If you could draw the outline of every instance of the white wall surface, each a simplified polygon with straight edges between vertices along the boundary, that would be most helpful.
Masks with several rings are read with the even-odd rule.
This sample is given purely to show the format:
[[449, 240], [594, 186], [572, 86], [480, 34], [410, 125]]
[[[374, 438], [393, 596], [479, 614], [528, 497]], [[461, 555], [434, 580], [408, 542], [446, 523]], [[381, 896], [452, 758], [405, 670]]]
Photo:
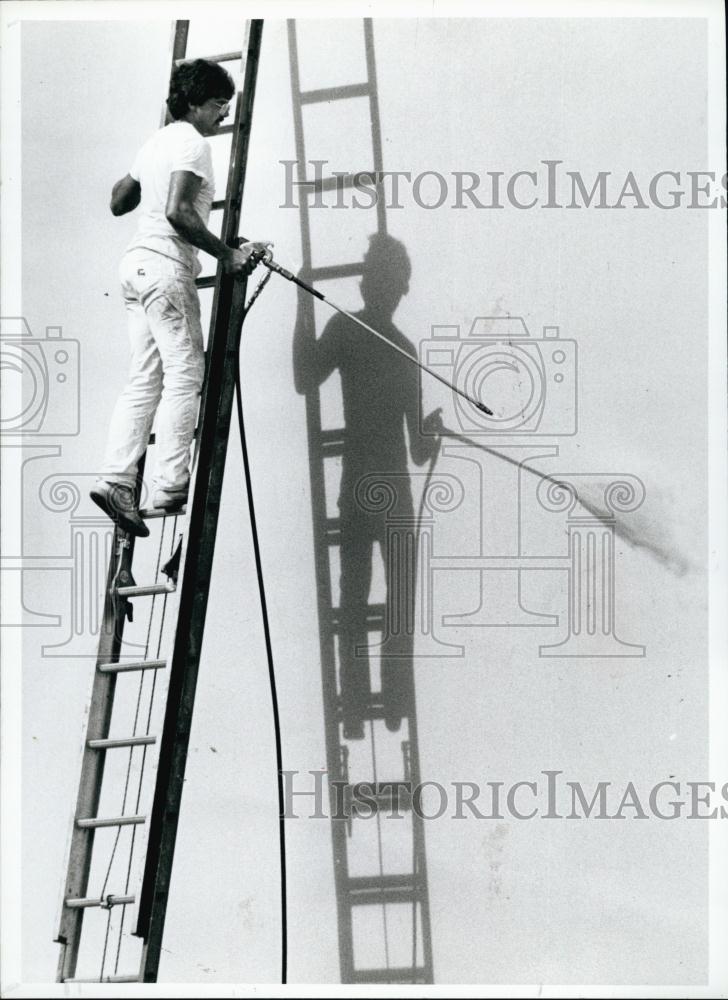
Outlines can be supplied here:
[[[579, 433], [559, 440], [560, 456], [536, 463], [547, 472], [633, 473], [647, 488], [641, 523], [688, 558], [692, 568], [680, 577], [642, 548], [617, 545], [617, 618], [620, 637], [647, 646], [644, 659], [546, 659], [537, 648], [564, 634], [548, 628], [460, 628], [464, 657], [417, 662], [417, 691], [423, 776], [439, 781], [534, 780], [549, 767], [587, 785], [603, 779], [646, 787], [674, 775], [682, 781], [704, 779], [707, 767], [706, 530], [707, 212], [675, 211], [426, 210], [408, 201], [389, 213], [389, 228], [410, 250], [414, 275], [395, 321], [416, 344], [429, 336], [432, 324], [463, 325], [496, 311], [523, 316], [533, 336], [549, 324], [579, 343]], [[413, 171], [528, 171], [550, 157], [590, 177], [600, 170], [650, 177], [659, 170], [706, 170], [706, 30], [701, 19], [572, 19], [376, 20], [375, 33], [385, 168]], [[455, 821], [445, 818], [426, 824], [435, 968], [438, 983], [696, 983], [706, 978], [707, 828], [697, 821]], [[127, 170], [137, 148], [157, 126], [167, 72], [167, 22], [29, 22], [22, 26], [23, 200], [23, 311], [37, 338], [52, 324], [80, 342], [81, 434], [63, 441], [62, 455], [27, 465], [23, 546], [28, 555], [64, 555], [68, 517], [39, 507], [36, 488], [48, 474], [96, 472], [113, 402], [124, 381], [128, 346], [115, 269], [136, 219], [113, 219], [106, 206], [112, 183]], [[278, 943], [275, 758], [265, 662], [239, 451], [231, 439], [161, 977], [166, 982], [276, 982]], [[244, 391], [281, 706], [285, 767], [303, 772], [325, 767], [304, 404], [292, 387], [291, 340], [296, 302], [293, 288], [274, 278], [246, 323], [243, 352]], [[58, 629], [27, 629], [23, 672], [23, 970], [28, 981], [52, 981], [58, 952], [53, 940], [92, 659], [43, 657], [41, 647], [68, 634], [68, 574], [41, 570], [26, 578], [26, 606], [64, 617]], [[284, 208], [283, 159], [295, 158], [285, 22], [268, 21], [265, 30], [243, 217], [245, 234], [274, 240], [277, 259], [294, 271], [301, 259], [298, 212]], [[337, 982], [338, 961], [329, 828], [322, 819], [288, 823], [290, 981]], [[356, 81], [361, 55], [353, 26], [331, 21], [301, 33], [312, 86]], [[349, 210], [315, 216], [322, 260], [358, 259], [376, 225], [373, 212]], [[444, 554], [472, 547], [475, 479], [464, 464], [445, 455], [438, 470], [461, 476], [469, 500], [443, 528]], [[357, 124], [334, 118], [319, 147], [337, 170], [370, 166]], [[438, 583], [437, 610], [450, 614], [468, 611], [478, 602], [472, 574], [451, 572]], [[527, 582], [527, 606], [565, 615], [564, 575], [536, 574]], [[528, 543], [537, 554], [566, 554], [565, 521], [532, 517]], [[487, 498], [484, 517], [500, 525], [518, 502], [512, 491]], [[426, 407], [446, 404], [445, 391], [426, 382]], [[357, 305], [355, 283], [338, 288], [340, 298]]]

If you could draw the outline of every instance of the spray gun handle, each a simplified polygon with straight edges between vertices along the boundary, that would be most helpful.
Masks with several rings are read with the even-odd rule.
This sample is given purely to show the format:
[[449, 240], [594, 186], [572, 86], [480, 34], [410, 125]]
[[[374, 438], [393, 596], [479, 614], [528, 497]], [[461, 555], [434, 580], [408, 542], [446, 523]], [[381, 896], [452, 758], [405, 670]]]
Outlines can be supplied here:
[[[254, 250], [249, 256], [257, 261], [266, 263], [272, 260], [272, 251], [270, 248], [273, 244], [267, 244], [267, 249]], [[248, 240], [245, 236], [235, 238], [232, 242], [235, 248], [238, 249], [247, 243], [254, 243], [258, 241]]]

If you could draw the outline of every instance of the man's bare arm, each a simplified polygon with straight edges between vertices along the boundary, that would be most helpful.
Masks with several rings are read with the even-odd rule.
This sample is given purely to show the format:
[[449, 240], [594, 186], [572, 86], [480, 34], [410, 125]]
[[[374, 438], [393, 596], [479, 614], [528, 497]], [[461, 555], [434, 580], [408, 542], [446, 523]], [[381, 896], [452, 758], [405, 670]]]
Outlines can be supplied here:
[[222, 260], [225, 271], [231, 274], [249, 274], [257, 263], [250, 256], [256, 251], [264, 250], [270, 245], [262, 242], [251, 242], [243, 244], [240, 249], [230, 248], [219, 239], [207, 228], [194, 206], [194, 201], [203, 180], [194, 173], [187, 171], [174, 171], [171, 176], [166, 211], [166, 218], [177, 232], [188, 242], [218, 259]]
[[110, 204], [111, 211], [114, 216], [119, 216], [127, 213], [135, 209], [139, 204], [141, 197], [141, 187], [138, 181], [127, 174], [113, 185]]

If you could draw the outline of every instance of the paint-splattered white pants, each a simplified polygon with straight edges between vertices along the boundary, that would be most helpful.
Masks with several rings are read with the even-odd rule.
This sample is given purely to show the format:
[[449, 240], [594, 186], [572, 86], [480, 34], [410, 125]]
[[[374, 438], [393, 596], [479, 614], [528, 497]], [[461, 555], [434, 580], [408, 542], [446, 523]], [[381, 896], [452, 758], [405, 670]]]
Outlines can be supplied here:
[[116, 404], [111, 420], [105, 457], [101, 475], [106, 481], [134, 485], [139, 460], [146, 449], [156, 413], [154, 482], [157, 489], [176, 490], [187, 488], [189, 480], [190, 447], [192, 443], [205, 367], [199, 300], [193, 272], [173, 259], [151, 251], [135, 249], [125, 253], [119, 271], [128, 319], [131, 361], [127, 383]]

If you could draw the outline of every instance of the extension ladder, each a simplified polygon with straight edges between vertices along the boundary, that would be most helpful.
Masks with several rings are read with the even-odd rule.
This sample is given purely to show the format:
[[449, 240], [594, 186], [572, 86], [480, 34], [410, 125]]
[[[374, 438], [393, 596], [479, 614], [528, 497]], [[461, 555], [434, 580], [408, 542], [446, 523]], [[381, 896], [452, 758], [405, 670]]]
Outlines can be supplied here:
[[[141, 543], [148, 555], [156, 536], [157, 556], [148, 571], [151, 579], [138, 584], [131, 573], [136, 540], [116, 527], [108, 573], [103, 625], [94, 676], [57, 941], [62, 945], [57, 977], [59, 982], [153, 982], [157, 979], [208, 597], [245, 302], [245, 281], [225, 277], [220, 264], [215, 275], [197, 278], [198, 288], [213, 290], [205, 378], [198, 419], [189, 506], [178, 515], [142, 508], [142, 517], [155, 520], [150, 539]], [[234, 123], [219, 128], [219, 135], [232, 135], [225, 198], [213, 202], [213, 212], [222, 212], [221, 240], [232, 246], [238, 235], [263, 21], [247, 21], [241, 50], [206, 57], [219, 63], [241, 62], [243, 85], [237, 96]], [[137, 655], [130, 658], [124, 633], [136, 605], [149, 612]], [[135, 711], [126, 731], [115, 734], [121, 712], [117, 689], [138, 682]], [[110, 884], [117, 853], [127, 831], [130, 835], [128, 862], [122, 885]], [[174, 27], [173, 66], [186, 56], [189, 22], [180, 20]], [[119, 786], [110, 779], [118, 775], [123, 783], [121, 808], [104, 811]], [[132, 952], [139, 964], [137, 972], [119, 970], [122, 953]], [[107, 917], [94, 927], [88, 924], [93, 913]], [[106, 834], [113, 838], [105, 854], [101, 849]], [[118, 756], [127, 751], [125, 773]], [[125, 918], [131, 908], [136, 926]]]
[[[413, 700], [403, 719], [408, 734], [399, 747], [400, 774], [385, 774], [390, 781], [379, 780], [376, 771], [377, 742], [382, 740], [384, 708], [380, 692], [371, 692], [364, 716], [370, 735], [355, 747], [343, 737], [343, 701], [337, 659], [336, 635], [340, 633], [341, 610], [332, 605], [330, 554], [340, 549], [340, 520], [328, 516], [324, 463], [342, 455], [346, 429], [323, 429], [320, 392], [317, 387], [306, 393], [306, 408], [325, 729], [338, 926], [341, 980], [345, 983], [433, 983], [433, 967], [423, 820], [413, 809], [409, 790], [420, 783], [417, 723]], [[338, 193], [356, 186], [356, 173], [306, 178], [305, 111], [317, 105], [323, 110], [342, 109], [342, 102], [367, 101], [372, 160], [364, 165], [371, 174], [382, 171], [382, 148], [372, 21], [364, 19], [362, 43], [366, 68], [366, 80], [301, 90], [301, 69], [306, 70], [304, 46], [299, 43], [295, 21], [288, 21], [289, 43], [303, 259], [303, 268], [312, 283], [361, 276], [362, 262], [313, 267], [310, 199], [334, 191]], [[368, 867], [362, 830], [373, 825], [353, 808], [346, 822], [342, 821], [339, 796], [333, 781], [351, 793], [362, 780], [372, 787], [375, 810], [378, 864]], [[409, 840], [403, 860], [394, 856], [395, 871], [385, 870], [384, 856], [388, 833], [398, 834], [404, 820], [385, 821], [382, 814], [394, 807], [409, 818]], [[384, 632], [385, 609], [380, 603], [368, 605], [367, 626], [369, 633]], [[351, 762], [355, 754], [372, 760], [372, 770], [352, 782]], [[386, 215], [380, 180], [374, 181], [380, 195], [377, 201], [377, 232], [386, 234]], [[306, 295], [302, 304], [307, 328], [315, 334], [314, 300]]]

